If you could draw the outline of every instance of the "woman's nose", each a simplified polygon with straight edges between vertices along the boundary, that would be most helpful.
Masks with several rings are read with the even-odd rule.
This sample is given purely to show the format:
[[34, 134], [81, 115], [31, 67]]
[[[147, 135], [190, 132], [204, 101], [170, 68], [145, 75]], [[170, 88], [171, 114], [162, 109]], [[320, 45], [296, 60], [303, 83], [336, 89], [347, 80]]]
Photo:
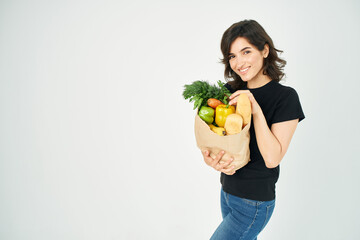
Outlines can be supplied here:
[[243, 66], [244, 64], [244, 59], [242, 57], [238, 57], [236, 60], [236, 67], [239, 68]]

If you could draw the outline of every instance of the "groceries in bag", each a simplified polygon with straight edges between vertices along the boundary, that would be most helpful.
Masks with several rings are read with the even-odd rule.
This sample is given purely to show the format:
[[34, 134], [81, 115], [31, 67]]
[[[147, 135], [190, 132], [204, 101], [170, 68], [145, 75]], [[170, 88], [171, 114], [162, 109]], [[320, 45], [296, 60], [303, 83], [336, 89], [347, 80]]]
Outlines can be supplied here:
[[236, 107], [229, 105], [228, 102], [231, 93], [224, 85], [221, 81], [217, 82], [218, 86], [210, 84], [204, 81], [196, 81], [189, 85], [186, 85], [183, 93], [184, 98], [194, 103], [194, 109], [198, 109], [195, 116], [195, 136], [198, 148], [202, 151], [209, 150], [210, 156], [214, 157], [222, 150], [226, 151], [220, 162], [233, 158], [233, 164], [236, 170], [246, 165], [250, 160], [250, 152], [249, 148], [250, 136], [249, 132], [251, 121], [251, 104], [247, 94], [240, 94], [238, 98]]

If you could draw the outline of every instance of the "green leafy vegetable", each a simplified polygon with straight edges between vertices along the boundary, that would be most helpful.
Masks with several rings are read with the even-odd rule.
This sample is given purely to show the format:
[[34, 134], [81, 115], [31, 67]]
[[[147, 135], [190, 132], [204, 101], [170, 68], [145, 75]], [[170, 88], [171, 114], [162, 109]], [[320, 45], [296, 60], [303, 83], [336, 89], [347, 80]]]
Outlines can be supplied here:
[[189, 102], [194, 102], [194, 107], [193, 109], [199, 108], [203, 106], [207, 106], [207, 101], [209, 98], [213, 98], [217, 99], [221, 101], [225, 104], [228, 104], [228, 98], [231, 94], [231, 93], [224, 85], [219, 79], [217, 82], [218, 86], [209, 84], [208, 82], [199, 80], [192, 83], [193, 84], [185, 85], [184, 87], [183, 96], [185, 100], [189, 99]]

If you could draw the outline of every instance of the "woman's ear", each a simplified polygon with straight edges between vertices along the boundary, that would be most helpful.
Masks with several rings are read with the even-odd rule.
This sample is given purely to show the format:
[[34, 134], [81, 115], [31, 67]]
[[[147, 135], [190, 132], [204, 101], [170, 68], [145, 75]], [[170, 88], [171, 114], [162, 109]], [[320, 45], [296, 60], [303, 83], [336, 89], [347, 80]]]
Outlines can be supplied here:
[[269, 53], [269, 47], [267, 43], [264, 45], [263, 53], [263, 57], [266, 58], [268, 57]]

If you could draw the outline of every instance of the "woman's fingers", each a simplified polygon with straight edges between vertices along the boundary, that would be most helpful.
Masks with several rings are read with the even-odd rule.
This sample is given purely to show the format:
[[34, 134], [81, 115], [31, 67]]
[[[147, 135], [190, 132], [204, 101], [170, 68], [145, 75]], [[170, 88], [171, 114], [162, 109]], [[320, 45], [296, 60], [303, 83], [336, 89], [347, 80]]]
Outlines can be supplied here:
[[210, 166], [211, 166], [212, 162], [213, 162], [213, 158], [208, 155], [210, 154], [208, 150], [204, 150], [206, 151], [202, 151], [202, 152], [204, 159], [205, 163]]
[[215, 159], [217, 162], [217, 163], [221, 160], [225, 153], [225, 151], [220, 151], [217, 155]]
[[252, 95], [252, 93], [248, 90], [239, 90], [235, 92], [228, 98], [231, 99], [229, 103], [229, 105], [235, 105], [237, 104], [237, 100], [239, 95], [244, 93], [248, 95], [248, 96], [251, 101]]
[[224, 151], [220, 151], [215, 158], [212, 163], [211, 166], [218, 171], [220, 171], [221, 167], [221, 164], [219, 163], [221, 159], [225, 153]]
[[237, 103], [237, 101], [238, 97], [236, 97], [230, 101], [229, 104], [230, 105], [236, 105]]
[[230, 160], [224, 161], [220, 161], [219, 159], [219, 161], [214, 168], [218, 171], [221, 171], [226, 170], [232, 167], [229, 165], [233, 162], [233, 158], [228, 159]]
[[205, 150], [203, 153], [206, 163], [218, 171], [219, 171], [223, 168], [223, 164], [219, 162], [225, 153], [224, 151], [220, 151], [216, 156], [215, 158], [212, 158], [208, 150]]
[[225, 161], [221, 161], [221, 160], [225, 153], [224, 151], [220, 151], [216, 156], [215, 158], [212, 158], [208, 150], [204, 150], [206, 151], [202, 151], [203, 156], [206, 163], [208, 165], [212, 167], [216, 170], [224, 173], [228, 175], [231, 175], [235, 173], [234, 168], [233, 164], [232, 166], [231, 163], [233, 162], [233, 158], [228, 159], [230, 160]]
[[228, 175], [231, 175], [235, 173], [234, 168], [236, 168], [232, 165], [231, 165], [233, 161], [233, 158], [229, 158], [231, 159], [224, 161], [220, 161], [219, 159], [219, 161], [215, 167], [214, 168], [218, 171], [222, 172]]
[[237, 171], [234, 170], [234, 166], [231, 166], [231, 167], [223, 169], [224, 170], [220, 171], [228, 175], [232, 175]]
[[226, 161], [221, 161], [223, 162], [219, 163], [219, 168], [220, 170], [227, 169], [231, 167], [230, 165], [233, 161], [233, 160], [231, 157], [230, 159]]
[[204, 158], [209, 156], [209, 152], [207, 150], [203, 150], [205, 151], [202, 151], [202, 154]]
[[235, 173], [234, 168], [236, 167], [233, 165], [231, 165], [233, 161], [233, 158], [230, 158], [228, 161], [224, 162], [222, 167], [220, 171], [228, 175], [231, 175]]
[[232, 99], [240, 94], [239, 91], [241, 90], [239, 90], [235, 92], [230, 95], [229, 98], [229, 99], [233, 100]]
[[248, 90], [239, 90], [235, 92], [228, 98], [232, 99], [243, 93], [250, 93], [250, 91]]

